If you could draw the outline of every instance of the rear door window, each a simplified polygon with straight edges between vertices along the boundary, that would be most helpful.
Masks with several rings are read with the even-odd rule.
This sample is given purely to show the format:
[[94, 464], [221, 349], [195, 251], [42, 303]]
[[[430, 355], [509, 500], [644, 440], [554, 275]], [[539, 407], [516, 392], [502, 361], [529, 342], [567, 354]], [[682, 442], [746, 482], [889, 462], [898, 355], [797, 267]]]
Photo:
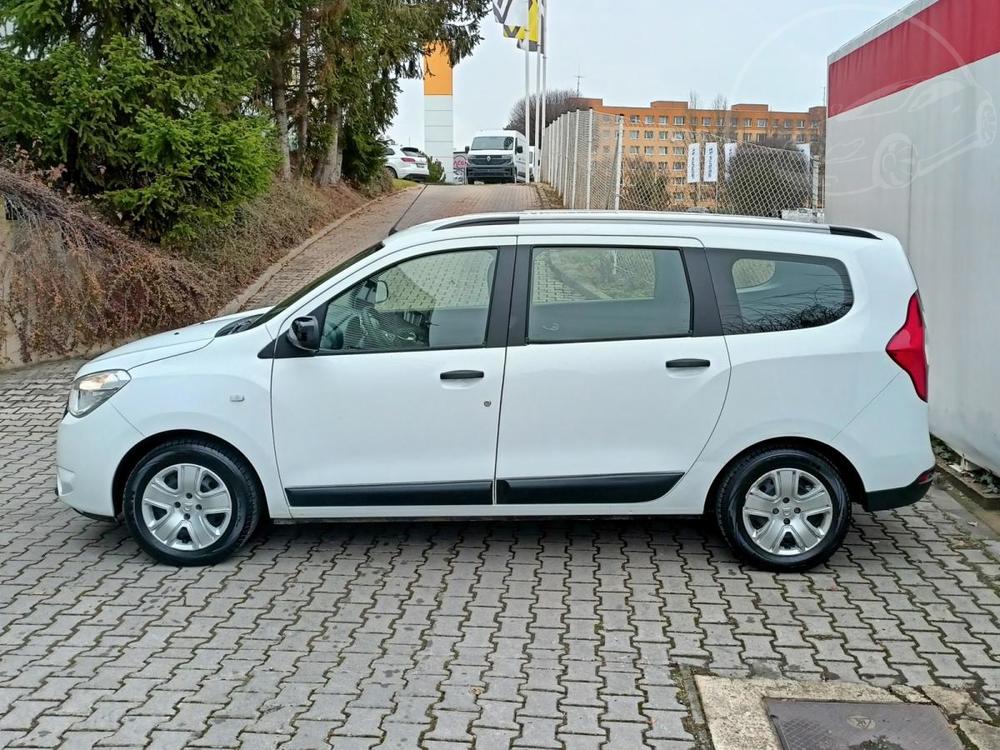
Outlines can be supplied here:
[[532, 273], [528, 331], [528, 343], [548, 343], [686, 336], [691, 334], [691, 297], [683, 260], [679, 251], [671, 249], [591, 247], [542, 247], [532, 251]]
[[853, 294], [849, 276], [843, 264], [835, 259], [810, 256], [715, 250], [710, 252], [710, 263], [718, 298], [723, 331], [727, 335], [796, 330], [826, 325], [844, 317], [853, 305]]

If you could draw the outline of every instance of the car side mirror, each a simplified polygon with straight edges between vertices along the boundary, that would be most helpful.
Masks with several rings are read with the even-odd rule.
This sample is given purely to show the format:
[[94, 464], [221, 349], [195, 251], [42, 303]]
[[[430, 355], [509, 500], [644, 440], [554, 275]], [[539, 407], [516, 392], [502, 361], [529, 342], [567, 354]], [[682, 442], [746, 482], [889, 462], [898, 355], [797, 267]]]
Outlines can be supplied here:
[[518, 145], [516, 148], [516, 153], [520, 153], [519, 154], [524, 152], [524, 150], [523, 146]]
[[320, 326], [316, 318], [312, 316], [304, 316], [293, 320], [287, 333], [287, 338], [292, 345], [298, 349], [309, 352], [317, 352], [320, 347]]
[[470, 150], [470, 146], [466, 145], [464, 149], [464, 151], [467, 155], [468, 154]]

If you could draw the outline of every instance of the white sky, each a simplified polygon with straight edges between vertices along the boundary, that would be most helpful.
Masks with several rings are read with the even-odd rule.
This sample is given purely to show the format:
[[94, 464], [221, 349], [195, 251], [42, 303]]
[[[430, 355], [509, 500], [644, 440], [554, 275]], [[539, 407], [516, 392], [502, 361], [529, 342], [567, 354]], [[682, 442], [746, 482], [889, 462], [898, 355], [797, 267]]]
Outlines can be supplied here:
[[[731, 104], [744, 102], [769, 103], [774, 109], [801, 110], [823, 103], [827, 55], [905, 4], [905, 0], [650, 0], [548, 0], [548, 87], [576, 89], [576, 75], [581, 75], [580, 93], [616, 105], [647, 106], [652, 100], [687, 100], [690, 90], [698, 91], [702, 106], [709, 106], [717, 94], [724, 94]], [[524, 57], [491, 17], [484, 20], [483, 41], [455, 70], [455, 149], [468, 144], [475, 130], [504, 127], [512, 104], [524, 91]], [[401, 144], [424, 146], [422, 81], [404, 81], [399, 112], [387, 134]]]

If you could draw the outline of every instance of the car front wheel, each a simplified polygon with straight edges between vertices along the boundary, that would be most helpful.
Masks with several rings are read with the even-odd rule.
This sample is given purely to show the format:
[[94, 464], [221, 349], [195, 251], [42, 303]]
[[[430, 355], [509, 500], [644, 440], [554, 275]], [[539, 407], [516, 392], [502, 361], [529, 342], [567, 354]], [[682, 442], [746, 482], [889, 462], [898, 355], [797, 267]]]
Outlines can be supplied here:
[[715, 500], [716, 520], [727, 541], [740, 558], [762, 568], [778, 571], [803, 571], [828, 560], [841, 545], [846, 535], [851, 515], [849, 492], [838, 470], [824, 457], [806, 450], [777, 447], [754, 451], [735, 463], [723, 477]]
[[225, 559], [245, 543], [259, 523], [263, 510], [263, 500], [252, 471], [245, 460], [231, 449], [205, 441], [193, 440], [177, 440], [155, 447], [139, 460], [126, 481], [122, 505], [123, 513], [130, 532], [144, 550], [159, 561], [179, 566], [210, 565]]

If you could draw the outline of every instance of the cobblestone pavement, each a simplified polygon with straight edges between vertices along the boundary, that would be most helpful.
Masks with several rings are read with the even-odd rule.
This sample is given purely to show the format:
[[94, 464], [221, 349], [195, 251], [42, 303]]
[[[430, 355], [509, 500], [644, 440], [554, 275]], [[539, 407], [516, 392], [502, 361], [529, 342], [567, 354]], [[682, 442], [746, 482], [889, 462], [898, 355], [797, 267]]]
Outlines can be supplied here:
[[[79, 362], [63, 362], [0, 375], [0, 723], [0, 747], [390, 748], [440, 750], [507, 748], [689, 748], [702, 741], [690, 714], [689, 670], [732, 676], [756, 675], [966, 687], [995, 715], [1000, 697], [1000, 564], [941, 507], [950, 501], [941, 490], [914, 508], [875, 516], [859, 511], [843, 549], [830, 563], [808, 574], [772, 575], [739, 565], [709, 524], [660, 520], [364, 523], [271, 528], [258, 533], [236, 557], [212, 568], [176, 569], [154, 563], [138, 551], [122, 527], [84, 519], [53, 498], [53, 441], [69, 379]], [[334, 256], [395, 218], [365, 212], [323, 243]], [[493, 197], [494, 187], [454, 192], [470, 204]], [[393, 196], [376, 210], [405, 211], [405, 196]], [[450, 195], [427, 193], [445, 211]]]

